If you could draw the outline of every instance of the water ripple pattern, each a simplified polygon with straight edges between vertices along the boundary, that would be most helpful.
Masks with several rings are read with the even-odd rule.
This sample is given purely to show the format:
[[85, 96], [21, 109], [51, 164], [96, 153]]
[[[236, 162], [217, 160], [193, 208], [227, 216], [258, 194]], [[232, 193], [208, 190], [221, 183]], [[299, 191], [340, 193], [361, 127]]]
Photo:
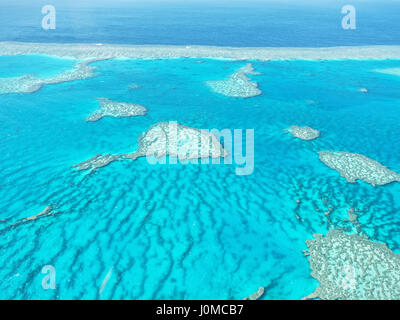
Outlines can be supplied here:
[[[394, 183], [374, 188], [363, 180], [353, 185], [318, 159], [320, 150], [340, 150], [365, 155], [382, 163], [395, 172], [400, 172], [400, 112], [398, 108], [400, 77], [374, 71], [400, 67], [400, 60], [240, 60], [207, 59], [203, 58], [152, 59], [110, 59], [90, 63], [98, 76], [48, 85], [31, 93], [11, 93], [0, 96], [0, 299], [242, 299], [264, 287], [262, 299], [302, 299], [319, 286], [302, 251], [307, 249], [305, 241], [336, 228], [348, 234], [364, 234], [370, 241], [385, 243], [394, 254], [400, 252], [400, 183]], [[218, 129], [255, 129], [254, 174], [237, 177], [234, 164], [149, 164], [144, 157], [133, 161], [118, 161], [88, 175], [73, 169], [72, 165], [99, 154], [126, 154], [138, 149], [138, 137], [153, 125], [173, 121], [191, 128]], [[16, 77], [33, 73], [39, 78], [48, 78], [72, 69], [76, 60], [30, 55], [0, 56], [1, 77]], [[213, 93], [204, 83], [211, 79], [224, 79], [250, 62], [259, 73], [256, 78], [264, 94], [247, 99], [237, 99]], [[149, 108], [145, 117], [106, 117], [90, 124], [86, 120], [89, 114], [98, 108], [97, 97], [107, 97], [113, 101], [130, 101]], [[314, 127], [323, 132], [318, 139], [303, 142], [282, 131], [293, 125]], [[56, 269], [56, 289], [42, 289], [42, 267], [50, 264]], [[24, 63], [30, 59], [43, 61], [20, 70], [9, 67], [11, 61]], [[29, 53], [26, 47], [15, 45], [12, 50], [16, 53]], [[81, 60], [87, 53], [75, 46], [75, 53]], [[141, 90], [129, 89], [134, 82]], [[42, 46], [48, 54], [54, 49]], [[43, 213], [36, 219], [25, 219]], [[108, 47], [104, 56], [113, 51]]]

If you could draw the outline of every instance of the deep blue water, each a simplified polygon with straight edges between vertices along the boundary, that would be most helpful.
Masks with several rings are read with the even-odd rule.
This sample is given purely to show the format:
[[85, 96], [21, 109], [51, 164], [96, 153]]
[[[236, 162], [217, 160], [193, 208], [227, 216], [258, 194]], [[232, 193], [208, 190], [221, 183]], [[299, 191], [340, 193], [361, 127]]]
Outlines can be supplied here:
[[[37, 42], [86, 43], [157, 44], [239, 46], [292, 46], [296, 47], [351, 46], [378, 44], [399, 44], [400, 20], [398, 16], [400, 9], [400, 2], [395, 0], [389, 1], [374, 0], [368, 1], [355, 0], [350, 3], [341, 0], [311, 1], [240, 1], [199, 1], [121, 1], [65, 1], [57, 0], [49, 2], [44, 0], [20, 1], [2, 0], [0, 4], [0, 40]], [[57, 11], [57, 29], [45, 31], [41, 27], [41, 7], [48, 4], [54, 5]], [[353, 4], [357, 10], [357, 30], [343, 30], [341, 26], [342, 15], [341, 11], [342, 5]]]

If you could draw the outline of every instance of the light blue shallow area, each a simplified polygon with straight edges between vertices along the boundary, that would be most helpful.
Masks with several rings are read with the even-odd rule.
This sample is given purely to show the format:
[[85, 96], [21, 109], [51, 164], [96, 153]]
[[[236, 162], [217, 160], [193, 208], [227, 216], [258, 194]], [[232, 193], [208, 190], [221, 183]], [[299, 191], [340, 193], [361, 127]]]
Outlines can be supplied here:
[[76, 62], [76, 61], [72, 59], [68, 60], [50, 56], [31, 54], [33, 55], [13, 56], [0, 56], [0, 77], [4, 78], [9, 77], [18, 77], [29, 74], [39, 78], [46, 78], [54, 76], [61, 72], [66, 71], [72, 68]]
[[[258, 82], [263, 95], [248, 99], [229, 98], [212, 92], [204, 81], [223, 79], [248, 62], [242, 61], [183, 59], [157, 60], [119, 60], [95, 62], [97, 76], [90, 79], [45, 86], [35, 94], [0, 94], [0, 299], [241, 299], [263, 286], [267, 289], [264, 299], [299, 299], [313, 291], [318, 284], [310, 275], [309, 265], [302, 252], [308, 239], [315, 233], [326, 233], [329, 228], [343, 227], [349, 232], [357, 231], [345, 220], [350, 206], [357, 208], [362, 229], [372, 240], [386, 242], [395, 253], [400, 251], [400, 225], [398, 215], [400, 203], [400, 183], [375, 188], [365, 183], [350, 184], [336, 172], [319, 161], [317, 151], [336, 150], [360, 153], [377, 160], [400, 173], [400, 109], [400, 76], [375, 73], [376, 69], [400, 67], [400, 61], [252, 61], [256, 71], [263, 74], [251, 77]], [[235, 176], [235, 165], [150, 165], [144, 160], [116, 162], [92, 174], [75, 171], [71, 166], [100, 153], [122, 153], [136, 150], [138, 136], [156, 122], [174, 120], [191, 127], [209, 129], [255, 129], [255, 171], [249, 176]], [[131, 118], [106, 118], [90, 124], [84, 120], [98, 107], [97, 97], [140, 104], [148, 109], [147, 116]], [[1, 57], [0, 63], [26, 63], [27, 59], [40, 60], [56, 73], [70, 67], [73, 61], [37, 56]], [[283, 131], [293, 124], [311, 126], [322, 131], [320, 139], [309, 142], [297, 140]], [[57, 290], [42, 290], [43, 265], [55, 265]], [[40, 213], [47, 205], [53, 205], [56, 215], [10, 227], [15, 221]], [[99, 290], [104, 279], [113, 266], [111, 276], [101, 296]], [[324, 214], [330, 207], [332, 212], [328, 220]], [[129, 89], [132, 84], [140, 85], [139, 89]], [[368, 88], [368, 93], [359, 92], [359, 88]]]

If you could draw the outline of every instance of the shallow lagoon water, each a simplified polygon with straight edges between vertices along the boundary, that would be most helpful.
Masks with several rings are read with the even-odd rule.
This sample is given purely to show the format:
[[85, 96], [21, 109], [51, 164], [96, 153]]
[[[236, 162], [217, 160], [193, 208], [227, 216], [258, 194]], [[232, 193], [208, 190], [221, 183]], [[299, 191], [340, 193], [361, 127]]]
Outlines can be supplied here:
[[4, 78], [9, 77], [18, 77], [26, 75], [32, 75], [41, 78], [46, 78], [54, 76], [64, 71], [72, 69], [76, 60], [71, 59], [67, 60], [52, 56], [40, 55], [35, 54], [33, 55], [9, 56], [0, 56], [0, 77]]
[[[400, 183], [375, 188], [363, 182], [350, 184], [335, 171], [325, 166], [318, 158], [319, 150], [338, 150], [364, 154], [400, 173], [400, 155], [398, 141], [400, 130], [399, 92], [400, 76], [375, 72], [381, 69], [400, 68], [400, 60], [370, 61], [236, 61], [209, 59], [169, 59], [152, 60], [113, 59], [90, 64], [97, 67], [96, 77], [44, 87], [32, 94], [0, 94], [0, 221], [0, 256], [0, 298], [29, 299], [92, 299], [241, 299], [263, 286], [267, 289], [263, 299], [299, 299], [313, 291], [318, 284], [310, 275], [309, 265], [302, 252], [312, 235], [336, 227], [345, 227], [350, 233], [357, 230], [347, 221], [349, 207], [357, 208], [362, 231], [373, 240], [387, 243], [390, 249], [400, 253], [400, 237], [398, 213], [400, 202]], [[255, 170], [251, 176], [236, 176], [234, 165], [150, 165], [145, 160], [116, 162], [92, 174], [77, 172], [71, 166], [100, 153], [117, 154], [136, 150], [138, 136], [155, 123], [171, 120], [196, 128], [213, 129], [255, 129]], [[225, 97], [213, 92], [205, 85], [206, 81], [224, 79], [248, 62], [253, 63], [262, 95], [247, 99]], [[98, 122], [86, 123], [86, 119], [97, 107], [97, 97], [145, 105], [149, 111], [144, 117], [122, 118], [105, 118]], [[29, 59], [40, 59], [49, 66], [46, 71], [55, 74], [71, 68], [75, 61], [39, 56], [0, 57], [0, 63]], [[283, 132], [291, 125], [310, 126], [321, 131], [321, 137], [314, 141], [300, 141]], [[43, 290], [41, 268], [48, 264], [56, 266], [57, 290]], [[14, 222], [38, 213], [51, 203], [55, 215], [9, 228]], [[99, 289], [111, 267], [111, 276], [100, 297]], [[140, 89], [129, 89], [132, 84], [140, 85]], [[368, 88], [368, 93], [359, 92], [359, 88]], [[332, 210], [328, 220], [324, 211]], [[3, 73], [1, 77], [18, 75]]]

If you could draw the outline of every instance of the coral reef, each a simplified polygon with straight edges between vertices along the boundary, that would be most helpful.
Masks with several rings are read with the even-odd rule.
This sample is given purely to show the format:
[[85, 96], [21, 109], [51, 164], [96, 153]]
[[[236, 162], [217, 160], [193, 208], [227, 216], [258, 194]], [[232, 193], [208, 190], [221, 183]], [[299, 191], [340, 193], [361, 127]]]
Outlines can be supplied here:
[[80, 171], [83, 170], [91, 169], [91, 171], [95, 171], [100, 168], [106, 166], [112, 162], [117, 160], [121, 157], [118, 155], [114, 155], [106, 154], [104, 155], [98, 154], [93, 157], [87, 160], [82, 162], [72, 166], [75, 167]]
[[197, 129], [178, 124], [177, 122], [160, 122], [150, 127], [148, 131], [140, 135], [138, 142], [138, 148], [135, 152], [126, 154], [114, 155], [107, 154], [105, 155], [98, 154], [87, 160], [73, 166], [78, 168], [78, 170], [85, 170], [90, 169], [92, 171], [105, 166], [116, 160], [123, 159], [135, 160], [140, 157], [151, 157], [160, 158], [165, 156], [176, 157], [181, 161], [203, 158], [215, 158], [224, 157], [229, 154], [224, 150], [217, 137], [206, 130]]
[[43, 80], [35, 77], [31, 75], [23, 75], [25, 76], [5, 78], [0, 78], [0, 94], [19, 93], [31, 93], [37, 91], [41, 88], [43, 84]]
[[313, 299], [317, 298], [329, 300], [337, 299], [360, 300], [370, 299], [379, 300], [393, 299], [397, 300], [400, 299], [400, 256], [391, 251], [385, 244], [371, 241], [363, 237], [356, 235], [348, 235], [338, 230], [331, 230], [325, 237], [321, 234], [314, 235], [315, 239], [306, 241], [309, 251], [309, 259], [310, 267], [312, 271], [311, 276], [318, 280], [320, 285], [315, 291], [302, 299]]
[[128, 88], [134, 90], [142, 88], [142, 86], [137, 84], [131, 84], [133, 85], [129, 85]]
[[300, 139], [308, 141], [313, 140], [319, 137], [321, 132], [308, 126], [302, 127], [295, 125], [293, 125], [285, 131], [289, 133], [293, 136]]
[[264, 287], [259, 287], [259, 288], [256, 292], [252, 294], [248, 297], [243, 298], [243, 300], [256, 300], [260, 299], [263, 295], [265, 291]]
[[95, 61], [97, 61], [100, 59], [92, 59], [77, 63], [73, 69], [65, 71], [59, 74], [49, 78], [38, 78], [32, 75], [25, 75], [18, 77], [4, 78], [0, 78], [0, 94], [21, 93], [32, 93], [37, 91], [41, 89], [43, 85], [55, 84], [72, 81], [86, 79], [94, 76], [94, 68], [89, 66], [88, 64]]
[[[150, 156], [154, 156], [158, 158], [167, 155], [180, 158], [178, 160], [187, 160], [212, 157], [213, 158], [225, 157], [227, 153], [222, 147], [218, 139], [206, 130], [201, 130], [182, 125], [175, 122], [161, 122], [154, 125], [146, 132], [139, 137], [139, 146], [137, 150], [134, 154], [135, 157]], [[127, 156], [132, 157], [132, 155]]]
[[[51, 205], [48, 205], [44, 210], [39, 213], [32, 216], [28, 217], [18, 220], [14, 223], [0, 230], [0, 231], [4, 231], [9, 229], [20, 225], [28, 222], [32, 221], [49, 216], [51, 216], [55, 214], [52, 212], [53, 208]], [[3, 222], [7, 221], [7, 219], [6, 218]]]
[[156, 59], [165, 58], [178, 58], [182, 57], [205, 58], [223, 58], [246, 60], [260, 60], [264, 61], [273, 60], [298, 59], [312, 60], [331, 59], [396, 59], [400, 58], [400, 46], [356, 46], [317, 48], [245, 48], [198, 46], [165, 46], [137, 45], [88, 44], [78, 43], [74, 44], [38, 43], [4, 42], [0, 42], [0, 55], [10, 55], [40, 53], [62, 57], [72, 57], [77, 59], [100, 58], [115, 58], [119, 57]]
[[358, 180], [361, 180], [374, 186], [379, 185], [383, 185], [394, 182], [400, 182], [400, 175], [374, 160], [360, 154], [337, 151], [319, 151], [319, 159], [329, 167], [339, 172], [341, 176], [345, 178], [350, 183], [354, 183]]
[[37, 214], [33, 216], [28, 217], [22, 220], [23, 222], [28, 221], [35, 220], [41, 217], [51, 215], [52, 206], [50, 205], [44, 209], [44, 210]]
[[248, 98], [260, 95], [263, 92], [258, 88], [258, 84], [256, 82], [252, 82], [250, 78], [247, 76], [248, 74], [257, 75], [254, 71], [254, 69], [250, 63], [245, 66], [241, 68], [236, 72], [234, 74], [230, 75], [228, 79], [224, 80], [220, 80], [208, 81], [206, 83], [214, 92], [230, 97], [235, 97]]
[[358, 234], [363, 234], [366, 238], [367, 236], [363, 233], [362, 228], [362, 226], [358, 220], [358, 215], [356, 214], [358, 211], [352, 207], [350, 207], [350, 209], [348, 211], [348, 221], [353, 224], [353, 225], [356, 229]]
[[123, 102], [112, 101], [106, 98], [100, 98], [100, 109], [96, 110], [93, 114], [88, 117], [87, 121], [92, 122], [97, 121], [105, 117], [128, 117], [146, 115], [147, 109], [141, 105]]

